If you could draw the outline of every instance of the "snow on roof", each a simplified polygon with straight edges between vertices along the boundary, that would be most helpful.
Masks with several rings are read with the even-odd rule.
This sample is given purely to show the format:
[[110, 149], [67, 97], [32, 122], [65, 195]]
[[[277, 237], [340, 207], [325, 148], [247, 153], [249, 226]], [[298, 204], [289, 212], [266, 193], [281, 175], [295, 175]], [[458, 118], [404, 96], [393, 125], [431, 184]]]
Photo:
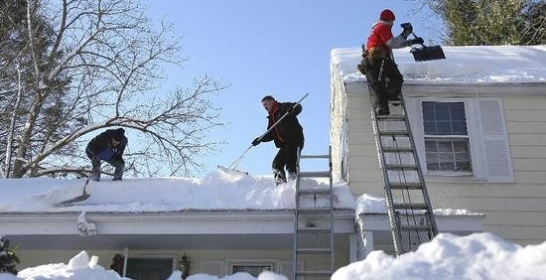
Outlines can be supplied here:
[[[404, 76], [405, 84], [492, 84], [521, 83], [546, 84], [546, 46], [475, 46], [453, 47], [442, 47], [447, 59], [415, 62], [409, 48], [399, 49], [394, 50], [394, 56], [399, 69]], [[367, 80], [356, 68], [361, 60], [361, 48], [338, 48], [331, 51], [331, 64], [337, 68], [344, 82], [348, 83], [361, 82]]]
[[369, 254], [365, 260], [353, 263], [336, 271], [330, 279], [334, 280], [393, 280], [404, 279], [421, 280], [444, 279], [473, 280], [477, 279], [486, 280], [531, 279], [546, 279], [546, 242], [539, 245], [529, 245], [524, 247], [509, 243], [494, 235], [487, 233], [480, 233], [462, 237], [449, 234], [439, 234], [430, 242], [422, 244], [417, 251], [404, 254], [398, 258], [387, 255], [381, 251], [375, 251]]
[[[387, 214], [387, 208], [386, 199], [382, 198], [375, 197], [367, 194], [363, 194], [355, 200], [357, 201], [356, 213], [355, 213], [357, 217], [362, 214], [370, 213], [371, 214]], [[435, 215], [452, 216], [478, 216], [483, 214], [475, 212], [470, 211], [466, 209], [437, 208], [439, 209], [433, 209]]]
[[[94, 212], [161, 212], [195, 210], [260, 210], [293, 209], [295, 205], [295, 183], [291, 182], [276, 187], [271, 176], [255, 177], [239, 173], [228, 173], [220, 171], [210, 173], [203, 178], [166, 178], [130, 179], [114, 182], [107, 180], [96, 182], [90, 181], [87, 190], [91, 196], [86, 200], [67, 207], [54, 207], [55, 203], [81, 195], [85, 179], [74, 180], [43, 178], [11, 179], [0, 180], [0, 213], [28, 212], [77, 212], [81, 211]], [[346, 182], [334, 185], [335, 207], [354, 209], [355, 201]], [[328, 180], [301, 179], [301, 188], [328, 188]], [[318, 204], [329, 205], [325, 197], [324, 201], [318, 201]], [[302, 205], [308, 202], [302, 200]]]

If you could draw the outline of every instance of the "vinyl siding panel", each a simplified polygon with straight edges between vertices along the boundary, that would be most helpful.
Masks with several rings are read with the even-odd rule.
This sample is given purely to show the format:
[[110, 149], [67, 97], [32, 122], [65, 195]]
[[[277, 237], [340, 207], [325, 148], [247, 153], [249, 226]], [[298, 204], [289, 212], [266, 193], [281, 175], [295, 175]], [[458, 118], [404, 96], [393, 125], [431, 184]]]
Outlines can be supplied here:
[[[501, 99], [514, 181], [505, 183], [491, 183], [481, 180], [455, 179], [455, 180], [427, 177], [427, 184], [434, 208], [449, 208], [464, 209], [485, 214], [484, 229], [511, 241], [523, 244], [536, 244], [546, 240], [546, 96], [507, 94], [503, 88], [499, 86], [498, 93], [505, 93]], [[382, 181], [376, 154], [371, 121], [369, 117], [369, 100], [367, 94], [355, 94], [359, 92], [368, 92], [364, 84], [350, 84], [350, 91], [346, 93], [349, 98], [348, 106], [349, 140], [348, 146], [349, 172], [349, 183], [355, 195], [368, 194], [383, 196]], [[412, 89], [413, 94], [419, 94], [419, 89]], [[525, 93], [525, 89], [522, 85], [521, 93]]]

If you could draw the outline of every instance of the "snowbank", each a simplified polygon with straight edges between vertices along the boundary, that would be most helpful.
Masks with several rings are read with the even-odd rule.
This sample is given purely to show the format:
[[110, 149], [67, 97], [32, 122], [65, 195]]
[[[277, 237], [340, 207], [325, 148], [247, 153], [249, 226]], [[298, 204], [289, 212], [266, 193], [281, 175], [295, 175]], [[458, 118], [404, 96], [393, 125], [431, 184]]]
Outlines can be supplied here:
[[375, 251], [369, 254], [365, 260], [353, 263], [336, 271], [330, 280], [409, 280], [434, 280], [439, 279], [448, 280], [452, 279], [463, 280], [513, 280], [518, 279], [533, 280], [546, 279], [546, 242], [541, 244], [523, 247], [508, 243], [500, 238], [488, 233], [483, 233], [460, 237], [449, 234], [440, 234], [433, 240], [420, 246], [416, 252], [407, 253], [399, 258], [395, 258], [380, 251]]
[[[98, 182], [90, 182], [87, 190], [91, 195], [89, 199], [69, 207], [53, 207], [55, 203], [81, 195], [85, 179], [73, 180], [54, 179], [48, 178], [16, 179], [0, 180], [0, 212], [64, 212], [68, 211], [107, 212], [157, 212], [191, 210], [243, 210], [254, 209], [258, 210], [291, 209], [295, 208], [295, 183], [291, 182], [276, 187], [271, 176], [254, 177], [240, 173], [225, 172], [220, 170], [209, 174], [203, 178], [175, 178], [129, 179], [118, 182], [106, 180]], [[355, 200], [346, 183], [340, 183], [334, 186], [335, 202], [335, 208], [355, 208]], [[301, 188], [328, 188], [327, 180], [301, 179]]]
[[[129, 278], [121, 277], [114, 270], [106, 270], [97, 264], [98, 260], [96, 256], [89, 258], [87, 252], [82, 251], [68, 262], [68, 264], [61, 263], [57, 264], [48, 264], [25, 269], [19, 272], [17, 277], [10, 274], [0, 274], [0, 280], [121, 280], [119, 279], [133, 280]], [[269, 272], [263, 272], [256, 278], [247, 273], [237, 273], [233, 275], [222, 278], [201, 274], [192, 275], [186, 280], [288, 280], [284, 276]], [[174, 271], [170, 277], [165, 280], [181, 280], [181, 271]]]
[[[473, 83], [482, 84], [505, 83], [546, 83], [546, 46], [467, 46], [463, 47], [443, 47], [444, 52], [447, 59], [421, 62], [415, 62], [409, 48], [394, 50], [394, 56], [400, 70], [404, 77], [405, 84], [458, 84]], [[346, 83], [365, 81], [365, 77], [355, 68], [361, 61], [361, 48], [340, 48], [332, 50], [331, 63], [336, 66], [343, 79]]]

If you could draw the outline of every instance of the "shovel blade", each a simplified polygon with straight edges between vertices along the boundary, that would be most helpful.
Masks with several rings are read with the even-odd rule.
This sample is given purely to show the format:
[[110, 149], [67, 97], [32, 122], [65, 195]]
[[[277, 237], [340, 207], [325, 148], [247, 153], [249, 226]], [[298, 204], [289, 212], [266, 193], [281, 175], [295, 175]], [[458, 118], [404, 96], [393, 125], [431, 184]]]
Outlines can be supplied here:
[[414, 60], [418, 62], [421, 61], [427, 61], [432, 60], [445, 59], [446, 58], [442, 48], [438, 45], [434, 46], [425, 46], [418, 48], [412, 48], [411, 52], [414, 56]]
[[219, 165], [218, 164], [217, 168], [222, 171], [228, 174], [237, 175], [249, 175], [249, 173], [240, 170], [229, 168]]
[[74, 198], [59, 202], [55, 204], [55, 207], [60, 207], [73, 205], [71, 204], [78, 202], [83, 201], [89, 198], [90, 196], [90, 195], [86, 193], [79, 196], [75, 197]]

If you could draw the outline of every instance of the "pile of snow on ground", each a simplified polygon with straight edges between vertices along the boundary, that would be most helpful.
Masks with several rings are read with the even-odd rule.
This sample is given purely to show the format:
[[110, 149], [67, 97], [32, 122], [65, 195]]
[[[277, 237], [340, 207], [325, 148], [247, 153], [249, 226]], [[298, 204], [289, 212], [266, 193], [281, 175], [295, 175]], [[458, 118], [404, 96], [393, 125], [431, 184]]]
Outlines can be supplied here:
[[[68, 262], [68, 264], [61, 263], [55, 264], [48, 264], [25, 269], [19, 272], [17, 276], [5, 273], [0, 275], [0, 280], [118, 280], [123, 279], [128, 280], [132, 280], [131, 278], [121, 277], [114, 270], [106, 270], [97, 264], [99, 258], [93, 255], [90, 259], [86, 251], [82, 251]], [[186, 280], [286, 280], [288, 279], [284, 276], [269, 272], [263, 272], [256, 278], [247, 273], [237, 273], [233, 275], [222, 278], [201, 274], [192, 275]], [[174, 271], [170, 277], [165, 280], [181, 280], [181, 271]]]
[[500, 238], [488, 233], [482, 233], [461, 237], [450, 234], [440, 234], [430, 242], [420, 246], [416, 252], [406, 253], [397, 259], [380, 251], [375, 251], [369, 254], [365, 260], [353, 263], [336, 271], [330, 280], [435, 280], [439, 279], [446, 280], [524, 280], [533, 280], [546, 279], [546, 242], [539, 245], [531, 245], [524, 247], [506, 242]]

